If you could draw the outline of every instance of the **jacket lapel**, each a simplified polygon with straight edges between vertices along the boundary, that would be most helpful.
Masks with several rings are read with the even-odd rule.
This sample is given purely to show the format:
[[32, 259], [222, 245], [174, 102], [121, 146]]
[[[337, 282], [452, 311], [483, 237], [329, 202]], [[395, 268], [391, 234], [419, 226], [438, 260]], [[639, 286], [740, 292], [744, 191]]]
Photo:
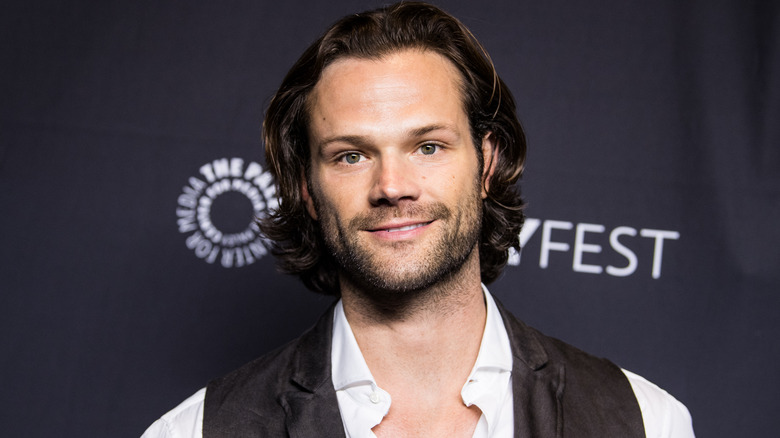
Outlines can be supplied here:
[[315, 327], [301, 338], [298, 349], [292, 360], [291, 381], [293, 389], [280, 395], [279, 400], [285, 411], [287, 427], [290, 437], [310, 437], [315, 436], [344, 437], [344, 430], [332, 381], [330, 360], [333, 322], [333, 306], [321, 318]]
[[542, 438], [562, 436], [563, 426], [561, 403], [564, 387], [564, 366], [549, 363], [547, 354], [536, 332], [514, 317], [496, 300], [500, 312], [509, 336], [513, 357], [512, 387], [513, 393], [514, 425], [516, 438]]

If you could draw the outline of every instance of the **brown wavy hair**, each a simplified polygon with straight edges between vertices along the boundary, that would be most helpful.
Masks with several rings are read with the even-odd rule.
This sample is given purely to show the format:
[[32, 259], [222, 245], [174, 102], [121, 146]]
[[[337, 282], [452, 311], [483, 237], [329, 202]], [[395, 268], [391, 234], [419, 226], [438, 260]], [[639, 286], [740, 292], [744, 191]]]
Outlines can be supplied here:
[[526, 150], [525, 135], [515, 113], [515, 103], [510, 91], [498, 75], [488, 54], [468, 29], [454, 17], [431, 5], [415, 2], [403, 2], [387, 7], [345, 17], [336, 23], [307, 49], [290, 70], [270, 103], [263, 125], [266, 160], [275, 179], [280, 202], [278, 208], [258, 221], [282, 272], [298, 275], [310, 290], [339, 296], [338, 267], [325, 246], [318, 223], [309, 216], [302, 195], [303, 176], [308, 174], [310, 159], [307, 98], [326, 67], [339, 58], [377, 59], [391, 53], [409, 49], [429, 50], [448, 58], [461, 73], [463, 100], [478, 158], [482, 159], [480, 148], [485, 135], [491, 134], [497, 145], [498, 153], [484, 205], [479, 251], [482, 282], [489, 283], [496, 279], [507, 262], [509, 248], [520, 249], [519, 234], [524, 220], [523, 203], [516, 183], [523, 172]]

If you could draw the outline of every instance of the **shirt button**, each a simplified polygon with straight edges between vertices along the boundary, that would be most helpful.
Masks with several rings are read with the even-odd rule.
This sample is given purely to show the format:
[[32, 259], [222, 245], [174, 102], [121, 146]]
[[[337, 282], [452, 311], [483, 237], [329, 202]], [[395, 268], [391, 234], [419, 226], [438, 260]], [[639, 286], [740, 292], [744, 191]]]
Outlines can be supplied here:
[[370, 401], [375, 404], [379, 403], [380, 401], [380, 397], [378, 393], [376, 392], [372, 392], [369, 397]]

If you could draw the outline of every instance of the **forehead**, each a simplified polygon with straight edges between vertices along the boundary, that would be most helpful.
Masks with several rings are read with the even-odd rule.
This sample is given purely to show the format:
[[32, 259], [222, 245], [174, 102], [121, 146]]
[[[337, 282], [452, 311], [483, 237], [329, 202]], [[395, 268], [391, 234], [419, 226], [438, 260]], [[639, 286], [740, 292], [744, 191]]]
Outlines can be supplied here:
[[325, 124], [338, 129], [340, 121], [353, 124], [362, 121], [371, 122], [414, 123], [416, 118], [429, 118], [438, 116], [444, 118], [465, 118], [462, 87], [463, 83], [461, 73], [449, 59], [435, 52], [427, 50], [410, 49], [392, 53], [375, 59], [347, 57], [336, 60], [323, 70], [321, 77], [310, 94], [307, 104], [310, 118], [310, 130], [315, 130]]

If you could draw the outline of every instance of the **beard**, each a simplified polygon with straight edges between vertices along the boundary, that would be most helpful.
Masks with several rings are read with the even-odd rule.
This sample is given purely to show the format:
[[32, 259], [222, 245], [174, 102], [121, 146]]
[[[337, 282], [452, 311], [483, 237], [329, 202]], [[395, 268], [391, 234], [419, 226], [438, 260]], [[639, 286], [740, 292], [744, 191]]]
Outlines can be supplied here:
[[[479, 240], [482, 220], [482, 201], [479, 195], [479, 183], [477, 179], [477, 188], [464, 196], [456, 205], [451, 207], [441, 202], [423, 203], [410, 201], [397, 205], [384, 205], [375, 207], [346, 221], [339, 216], [332, 205], [321, 202], [320, 196], [312, 196], [319, 218], [320, 230], [327, 248], [334, 258], [342, 276], [365, 294], [376, 299], [397, 299], [400, 292], [411, 298], [412, 293], [427, 290], [457, 274], [474, 251]], [[434, 229], [426, 230], [426, 239], [379, 243], [366, 236], [366, 230], [374, 229], [392, 218], [423, 218], [427, 221], [433, 220]]]

